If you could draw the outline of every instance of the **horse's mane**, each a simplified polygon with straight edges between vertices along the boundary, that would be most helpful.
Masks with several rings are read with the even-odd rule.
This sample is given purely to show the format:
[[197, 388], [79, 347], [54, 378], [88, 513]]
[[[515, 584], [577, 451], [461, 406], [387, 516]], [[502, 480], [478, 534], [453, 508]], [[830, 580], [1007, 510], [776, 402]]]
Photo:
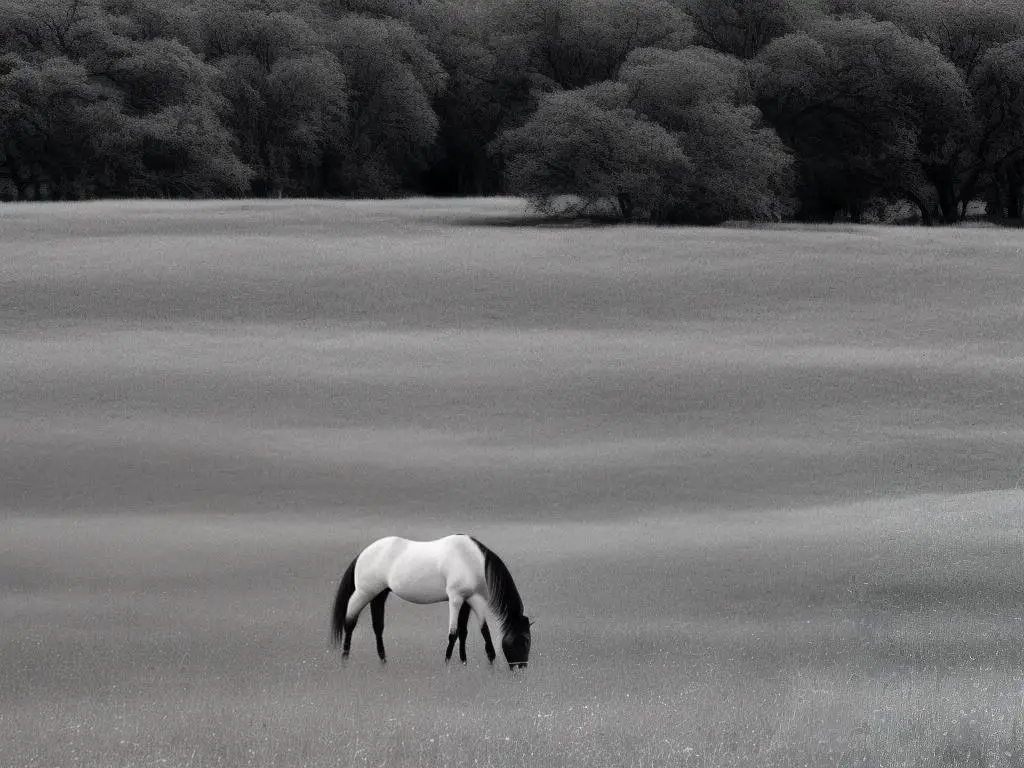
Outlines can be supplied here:
[[485, 565], [485, 572], [490, 594], [489, 599], [490, 607], [502, 624], [502, 631], [507, 631], [512, 619], [522, 617], [524, 608], [521, 597], [509, 571], [501, 558], [474, 537], [470, 537], [484, 555]]

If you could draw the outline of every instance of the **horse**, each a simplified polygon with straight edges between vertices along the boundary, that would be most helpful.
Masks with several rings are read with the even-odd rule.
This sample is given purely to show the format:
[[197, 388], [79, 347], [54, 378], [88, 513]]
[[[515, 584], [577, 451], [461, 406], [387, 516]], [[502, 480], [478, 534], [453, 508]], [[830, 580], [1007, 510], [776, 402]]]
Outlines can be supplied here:
[[455, 641], [459, 640], [459, 660], [466, 662], [465, 646], [470, 611], [479, 619], [488, 660], [492, 665], [496, 656], [487, 621], [500, 629], [502, 650], [511, 670], [527, 667], [531, 642], [530, 621], [523, 613], [523, 602], [507, 567], [500, 557], [475, 538], [464, 534], [455, 534], [431, 541], [417, 541], [391, 536], [379, 539], [370, 544], [354, 558], [342, 577], [334, 603], [332, 622], [333, 643], [342, 645], [342, 659], [349, 656], [353, 631], [361, 611], [369, 604], [378, 655], [382, 664], [386, 659], [383, 637], [385, 603], [390, 592], [411, 603], [424, 604], [448, 601], [449, 605], [449, 628], [445, 662], [450, 662]]

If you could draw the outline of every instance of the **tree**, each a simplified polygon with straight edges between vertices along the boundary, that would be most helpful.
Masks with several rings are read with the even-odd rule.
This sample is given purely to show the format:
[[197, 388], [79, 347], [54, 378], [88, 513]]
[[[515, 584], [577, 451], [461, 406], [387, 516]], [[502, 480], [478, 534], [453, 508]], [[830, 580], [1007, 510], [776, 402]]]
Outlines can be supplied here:
[[[120, 176], [117, 187], [136, 196], [201, 197], [236, 195], [247, 190], [251, 171], [234, 154], [230, 136], [221, 119], [226, 105], [220, 91], [221, 72], [179, 41], [162, 37], [138, 40], [124, 38], [102, 58], [98, 53], [88, 57], [93, 77], [112, 84], [117, 90], [122, 113], [119, 120], [120, 130], [111, 137], [96, 139], [113, 152], [118, 152], [119, 161], [115, 166], [108, 165], [98, 181], [100, 190], [110, 185], [114, 176]], [[149, 14], [147, 29], [153, 33], [166, 21]], [[139, 6], [132, 6], [126, 10], [139, 13]]]
[[447, 74], [445, 87], [431, 102], [439, 124], [435, 143], [426, 151], [427, 165], [422, 176], [423, 190], [435, 194], [492, 194], [501, 191], [502, 174], [500, 157], [486, 151], [488, 145], [501, 131], [520, 125], [537, 106], [536, 92], [552, 89], [551, 83], [531, 69], [531, 54], [520, 31], [510, 26], [516, 6], [503, 0], [418, 0], [412, 3], [396, 0], [394, 13], [413, 29]]
[[817, 0], [682, 0], [681, 5], [692, 20], [696, 33], [696, 43], [742, 59], [750, 59], [771, 41], [788, 33], [802, 29], [822, 15]]
[[117, 96], [112, 90], [90, 80], [84, 67], [64, 57], [48, 58], [38, 64], [8, 55], [0, 64], [0, 157], [21, 199], [46, 195], [57, 199], [84, 195], [91, 177], [95, 176], [106, 158], [96, 152], [92, 138], [110, 130], [119, 111], [109, 103]]
[[330, 32], [329, 47], [339, 60], [351, 89], [346, 132], [332, 148], [338, 164], [329, 182], [328, 191], [347, 195], [376, 196], [391, 194], [400, 189], [425, 165], [428, 152], [437, 136], [439, 122], [431, 102], [443, 92], [447, 78], [442, 66], [413, 29], [401, 21], [352, 15], [340, 18]]
[[300, 7], [288, 12], [271, 5], [262, 6], [236, 2], [229, 5], [211, 5], [205, 10], [203, 51], [222, 73], [222, 92], [228, 104], [225, 121], [234, 138], [239, 156], [253, 169], [252, 190], [255, 194], [272, 196], [321, 192], [325, 188], [331, 150], [346, 127], [350, 93], [347, 78], [338, 59], [327, 47], [326, 22], [315, 9]]
[[1017, 40], [989, 49], [974, 69], [970, 83], [980, 121], [978, 148], [981, 159], [978, 174], [986, 182], [990, 216], [997, 219], [1021, 219], [1024, 215], [1024, 145], [1020, 139], [1024, 134], [1024, 37]]
[[132, 158], [137, 164], [126, 186], [134, 195], [189, 198], [234, 196], [247, 191], [251, 170], [230, 152], [229, 134], [210, 111], [197, 106], [178, 104], [144, 117], [132, 119], [138, 137], [131, 143]]
[[698, 46], [676, 51], [649, 49], [634, 51], [622, 69], [619, 80], [628, 87], [628, 104], [672, 133], [691, 162], [690, 175], [686, 187], [680, 191], [673, 208], [663, 214], [677, 222], [716, 223], [729, 219], [779, 219], [787, 211], [792, 160], [775, 131], [764, 126], [760, 111], [752, 105], [742, 62], [734, 57]]
[[[634, 50], [621, 67], [618, 80], [601, 82], [580, 90], [545, 96], [542, 107], [523, 128], [506, 134], [500, 145], [509, 158], [509, 178], [514, 188], [548, 204], [559, 195], [574, 194], [582, 200], [584, 209], [609, 199], [618, 199], [620, 215], [666, 222], [717, 223], [730, 218], [778, 219], [787, 211], [791, 158], [776, 133], [764, 125], [759, 110], [751, 104], [743, 63], [734, 57], [698, 47], [672, 51], [653, 48]], [[631, 163], [643, 170], [639, 175], [628, 174]], [[647, 141], [644, 147], [632, 147], [629, 142]], [[645, 155], [645, 146], [657, 150]]]
[[6, 40], [8, 50], [35, 60], [53, 57], [62, 57], [70, 61], [83, 62], [88, 56], [103, 55], [117, 49], [123, 40], [112, 29], [112, 20], [97, 0], [0, 0], [0, 40]]
[[[999, 196], [995, 178], [1005, 175], [1011, 166], [995, 167], [999, 160], [992, 155], [999, 143], [995, 140], [995, 124], [1003, 119], [997, 115], [1002, 110], [993, 104], [991, 95], [978, 90], [985, 78], [977, 77], [979, 68], [989, 52], [1024, 36], [1024, 6], [1014, 0], [906, 0], [900, 3], [889, 0], [832, 0], [831, 9], [838, 13], [853, 15], [868, 13], [875, 18], [892, 21], [909, 35], [934, 44], [959, 72], [960, 79], [968, 85], [974, 129], [958, 131], [955, 142], [949, 142], [944, 157], [930, 159], [922, 166], [927, 179], [934, 187], [943, 220], [951, 222], [966, 215], [968, 203], [985, 188]], [[1003, 203], [993, 200], [994, 206], [1001, 209]]]
[[995, 218], [1017, 218], [1022, 212], [1024, 6], [1015, 0], [300, 0], [196, 0], [172, 5], [155, 0], [0, 0], [0, 179], [5, 195], [60, 197], [108, 195], [306, 195], [385, 196], [410, 191], [451, 194], [490, 194], [511, 186], [546, 207], [561, 193], [576, 195], [583, 209], [610, 201], [624, 218], [707, 223], [732, 218], [772, 219], [787, 214], [794, 186], [800, 219], [855, 218], [877, 196], [913, 201], [925, 221], [962, 219], [971, 200], [984, 196]]
[[515, 45], [525, 53], [530, 71], [547, 83], [549, 89], [574, 89], [614, 78], [631, 52], [639, 48], [656, 47], [673, 50], [686, 46], [692, 36], [692, 26], [688, 18], [666, 0], [510, 0], [499, 12], [501, 26], [510, 32]]
[[879, 21], [890, 21], [911, 36], [934, 44], [944, 56], [956, 65], [965, 78], [969, 78], [986, 51], [991, 48], [1024, 36], [1024, 5], [1015, 0], [889, 0], [831, 0], [829, 10], [838, 15], [853, 17], [868, 15]]
[[494, 143], [494, 150], [506, 155], [508, 185], [513, 192], [528, 196], [541, 211], [553, 211], [561, 198], [566, 196], [579, 202], [572, 208], [576, 213], [596, 210], [602, 204], [613, 204], [622, 218], [657, 218], [662, 209], [672, 204], [679, 189], [685, 184], [689, 163], [675, 139], [663, 128], [639, 117], [630, 109], [604, 109], [579, 91], [545, 94], [537, 111], [522, 127], [507, 132]]
[[93, 75], [102, 77], [114, 85], [122, 95], [125, 108], [135, 114], [152, 113], [174, 105], [187, 104], [199, 105], [212, 110], [222, 106], [222, 99], [219, 92], [220, 74], [216, 68], [206, 63], [195, 53], [178, 41], [164, 38], [156, 38], [145, 42], [125, 41], [119, 53], [100, 68], [95, 61]]
[[[190, 195], [233, 194], [242, 190], [247, 170], [233, 155], [230, 140], [220, 121], [219, 73], [181, 42], [166, 38], [131, 37], [139, 31], [128, 16], [113, 14], [95, 0], [45, 0], [30, 5], [19, 0], [3, 0], [7, 14], [3, 20], [12, 52], [6, 58], [0, 85], [2, 160], [21, 198], [31, 195], [58, 198], [119, 194], [150, 195]], [[137, 5], [119, 8], [125, 13], [138, 11]]]
[[680, 146], [692, 161], [693, 169], [686, 193], [671, 216], [672, 220], [706, 224], [717, 224], [729, 219], [763, 221], [778, 221], [791, 212], [790, 194], [792, 158], [775, 132], [764, 126], [760, 111], [754, 106], [735, 106], [720, 102], [707, 102], [695, 107], [688, 129], [679, 135]]
[[721, 102], [730, 104], [749, 103], [749, 95], [741, 92], [747, 90], [743, 63], [734, 57], [701, 47], [691, 47], [677, 51], [669, 51], [653, 48], [637, 50], [632, 53], [622, 70], [619, 81], [631, 87], [631, 104], [652, 119], [674, 131], [685, 130], [690, 127], [694, 108], [699, 104], [709, 102]]
[[830, 219], [845, 208], [856, 219], [861, 206], [872, 195], [896, 195], [915, 202], [928, 222], [936, 205], [946, 220], [957, 220], [963, 169], [957, 153], [973, 129], [970, 96], [960, 72], [932, 45], [909, 36], [891, 23], [859, 18], [824, 21], [810, 32], [793, 33], [773, 42], [760, 53], [750, 69], [757, 104], [784, 141], [797, 152], [802, 217]]
[[120, 36], [138, 42], [161, 39], [178, 41], [197, 53], [201, 49], [202, 33], [200, 26], [201, 15], [197, 6], [190, 4], [167, 3], [160, 0], [104, 0], [104, 8], [111, 19], [111, 23]]

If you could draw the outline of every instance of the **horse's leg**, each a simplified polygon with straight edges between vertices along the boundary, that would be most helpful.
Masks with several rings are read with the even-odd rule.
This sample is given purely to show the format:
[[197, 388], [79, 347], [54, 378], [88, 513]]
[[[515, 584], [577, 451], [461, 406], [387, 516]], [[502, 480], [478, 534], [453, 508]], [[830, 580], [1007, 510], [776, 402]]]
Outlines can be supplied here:
[[467, 660], [466, 653], [466, 643], [468, 631], [468, 624], [471, 608], [468, 602], [463, 604], [459, 612], [458, 621], [457, 632], [459, 644], [459, 657], [461, 662], [465, 664]]
[[358, 590], [353, 593], [349, 600], [344, 625], [345, 634], [342, 651], [342, 657], [347, 658], [349, 654], [353, 632], [358, 620], [359, 615], [366, 605], [371, 600], [372, 595], [363, 591]]
[[485, 645], [485, 649], [489, 662], [493, 663], [496, 655], [489, 630], [486, 621], [488, 607], [487, 602], [480, 594], [474, 594], [468, 598], [469, 604], [478, 617], [481, 622], [481, 632], [483, 636]]
[[377, 652], [381, 662], [386, 662], [386, 657], [383, 641], [384, 615], [385, 602], [391, 589], [386, 589], [370, 601], [372, 626], [376, 637]]
[[496, 653], [492, 641], [489, 629], [485, 620], [481, 626], [481, 631], [485, 645], [485, 651], [489, 662], [493, 664], [496, 657]]
[[464, 603], [464, 599], [461, 595], [449, 593], [449, 629], [448, 644], [446, 649], [445, 660], [447, 664], [450, 661], [457, 635], [459, 620], [459, 616]]

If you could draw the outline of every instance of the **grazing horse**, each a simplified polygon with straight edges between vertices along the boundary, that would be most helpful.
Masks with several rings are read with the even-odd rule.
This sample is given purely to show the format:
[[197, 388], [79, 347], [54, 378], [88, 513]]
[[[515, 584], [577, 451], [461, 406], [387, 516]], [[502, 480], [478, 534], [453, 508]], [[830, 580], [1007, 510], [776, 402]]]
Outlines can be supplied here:
[[423, 604], [447, 601], [449, 605], [449, 632], [445, 660], [450, 661], [455, 641], [459, 638], [459, 655], [462, 662], [466, 661], [465, 646], [470, 610], [480, 619], [488, 661], [493, 662], [496, 656], [487, 621], [500, 629], [502, 649], [511, 669], [526, 667], [531, 643], [529, 619], [523, 615], [523, 603], [508, 568], [497, 555], [472, 536], [457, 534], [432, 541], [420, 542], [392, 536], [374, 541], [359, 553], [344, 573], [335, 600], [332, 625], [334, 644], [341, 643], [343, 659], [349, 655], [353, 631], [361, 611], [369, 602], [379, 658], [383, 663], [386, 659], [383, 638], [385, 600], [390, 592], [409, 602]]

